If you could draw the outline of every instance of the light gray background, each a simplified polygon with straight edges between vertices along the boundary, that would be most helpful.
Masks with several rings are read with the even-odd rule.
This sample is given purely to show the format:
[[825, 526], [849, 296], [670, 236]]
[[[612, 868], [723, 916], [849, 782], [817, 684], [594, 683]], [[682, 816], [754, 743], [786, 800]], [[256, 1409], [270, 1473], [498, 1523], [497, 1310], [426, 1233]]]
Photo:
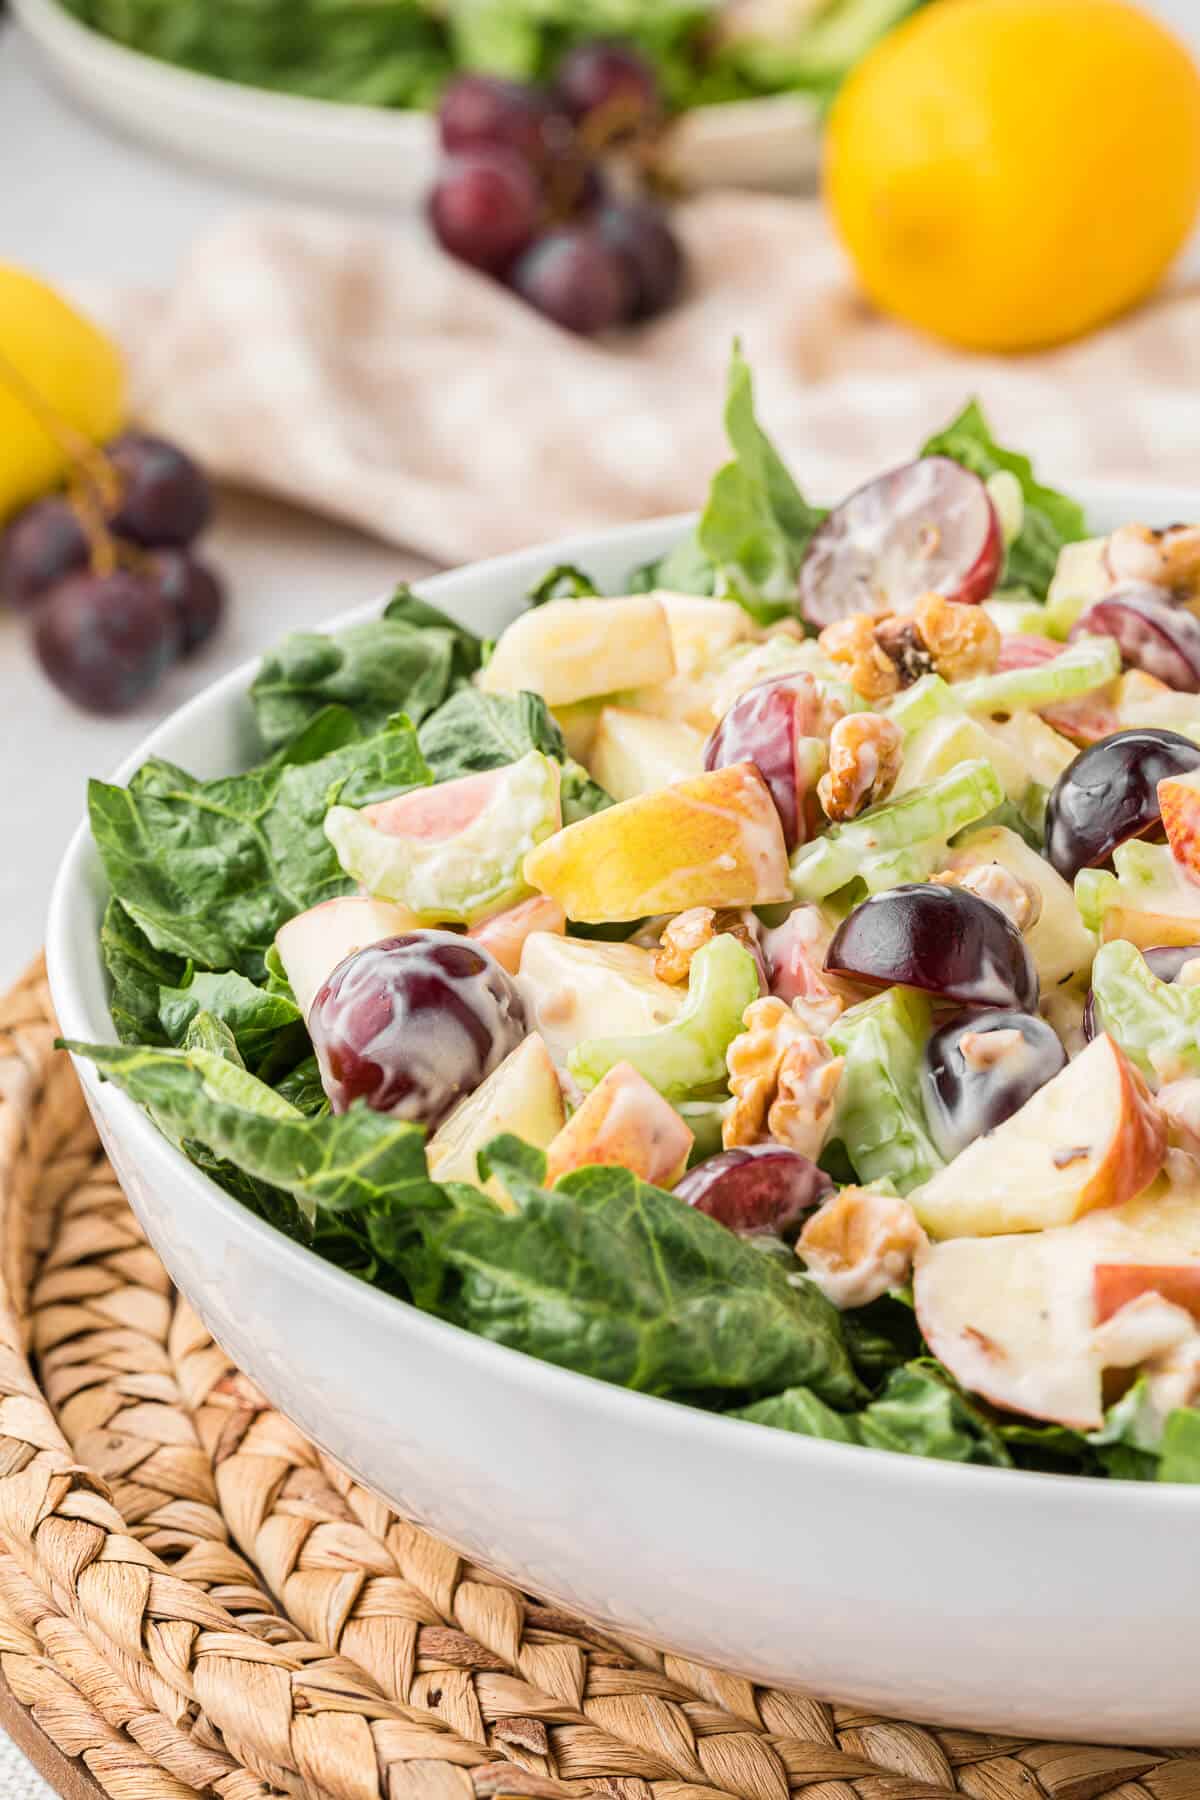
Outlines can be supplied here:
[[[227, 496], [210, 547], [230, 578], [234, 599], [229, 626], [210, 653], [171, 677], [145, 711], [114, 722], [85, 718], [60, 699], [34, 668], [21, 621], [0, 619], [0, 988], [13, 980], [41, 942], [48, 889], [61, 851], [81, 812], [86, 776], [108, 771], [158, 718], [233, 663], [254, 653], [291, 628], [310, 624], [422, 570], [423, 564], [349, 531], [264, 502]], [[21, 33], [12, 25], [0, 26], [0, 260], [20, 262], [57, 281], [167, 281], [193, 237], [231, 208], [263, 200], [263, 193], [160, 159], [76, 112], [41, 79], [36, 57]], [[0, 1734], [0, 1800], [48, 1800], [49, 1792], [14, 1747]], [[1150, 0], [1149, 6], [1200, 46], [1200, 0]], [[696, 470], [698, 494], [708, 471]]]

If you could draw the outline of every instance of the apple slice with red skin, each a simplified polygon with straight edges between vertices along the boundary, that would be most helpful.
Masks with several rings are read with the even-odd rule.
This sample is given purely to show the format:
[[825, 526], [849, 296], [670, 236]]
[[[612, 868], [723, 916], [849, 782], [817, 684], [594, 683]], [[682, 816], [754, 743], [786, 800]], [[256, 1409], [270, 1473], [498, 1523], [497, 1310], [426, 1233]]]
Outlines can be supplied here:
[[643, 1181], [669, 1189], [683, 1176], [694, 1141], [693, 1133], [669, 1102], [629, 1063], [617, 1063], [603, 1076], [547, 1148], [547, 1184], [553, 1186], [562, 1176], [585, 1166], [615, 1164], [629, 1169]]
[[1200, 880], [1200, 769], [1186, 773], [1164, 777], [1157, 785], [1157, 796], [1163, 824], [1173, 856], [1187, 873]]
[[1200, 1322], [1200, 1267], [1123, 1263], [1100, 1263], [1094, 1270], [1093, 1292], [1096, 1324], [1102, 1324], [1129, 1303], [1147, 1293], [1157, 1294], [1169, 1303], [1180, 1307]]

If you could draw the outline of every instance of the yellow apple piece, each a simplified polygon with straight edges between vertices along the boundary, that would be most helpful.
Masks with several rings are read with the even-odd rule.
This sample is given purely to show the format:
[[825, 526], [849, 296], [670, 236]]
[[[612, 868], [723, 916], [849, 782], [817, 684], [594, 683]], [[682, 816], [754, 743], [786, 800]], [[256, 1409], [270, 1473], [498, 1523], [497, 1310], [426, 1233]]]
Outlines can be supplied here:
[[478, 681], [487, 692], [514, 693], [525, 690], [541, 694], [550, 707], [564, 706], [623, 688], [665, 682], [675, 674], [675, 660], [666, 612], [657, 596], [646, 594], [624, 598], [566, 599], [551, 601], [524, 613], [504, 631]]
[[1141, 1192], [1161, 1170], [1166, 1152], [1166, 1127], [1143, 1078], [1106, 1033], [1099, 1036], [1009, 1118], [968, 1146], [949, 1165], [908, 1196], [922, 1226], [936, 1239], [1035, 1231], [1066, 1224], [1095, 1209], [1119, 1206]]
[[709, 671], [720, 658], [737, 644], [752, 637], [754, 628], [752, 618], [737, 601], [675, 593], [667, 590], [655, 590], [654, 595], [661, 603], [666, 613], [677, 672], [683, 676], [694, 677]]
[[536, 894], [472, 927], [467, 935], [488, 950], [508, 973], [516, 975], [520, 968], [525, 942], [533, 932], [542, 932], [562, 935], [565, 931], [565, 914], [557, 903], [543, 895]]
[[1002, 745], [1022, 762], [1030, 779], [1049, 789], [1079, 753], [1077, 746], [1050, 725], [1036, 712], [1024, 710], [1005, 720], [982, 719], [978, 722], [989, 739]]
[[540, 1032], [555, 1063], [564, 1067], [571, 1049], [588, 1038], [615, 1033], [643, 1036], [675, 1020], [687, 1002], [687, 986], [664, 983], [654, 972], [654, 952], [631, 944], [607, 944], [535, 931], [524, 941], [518, 983], [531, 1027]]
[[1200, 878], [1200, 769], [1177, 776], [1168, 776], [1159, 781], [1157, 791], [1163, 824], [1174, 859], [1192, 878]]
[[1175, 1291], [1163, 1297], [1177, 1301], [1193, 1284], [1200, 1288], [1200, 1192], [1172, 1186], [1163, 1178], [1126, 1206], [1092, 1214], [1077, 1223], [1037, 1234], [983, 1238], [960, 1238], [927, 1246], [917, 1253], [913, 1286], [918, 1321], [929, 1348], [963, 1387], [996, 1406], [1084, 1431], [1098, 1428], [1104, 1420], [1104, 1338], [1097, 1336], [1099, 1270], [1128, 1266], [1128, 1299], [1146, 1265], [1153, 1265], [1157, 1279], [1168, 1268]]
[[733, 908], [784, 901], [791, 897], [787, 856], [780, 820], [762, 776], [752, 763], [741, 763], [707, 773], [617, 805], [572, 824], [537, 846], [524, 860], [527, 883], [558, 900], [571, 920], [595, 923], [634, 920], [646, 915], [677, 912], [698, 905]]
[[[430, 1172], [440, 1182], [459, 1181], [481, 1186], [476, 1161], [478, 1152], [501, 1133], [511, 1133], [540, 1149], [551, 1145], [563, 1128], [565, 1112], [559, 1079], [545, 1044], [536, 1033], [529, 1034], [473, 1093], [460, 1103], [438, 1128], [426, 1147]], [[496, 1176], [483, 1185], [485, 1191], [511, 1211], [511, 1202]]]
[[1004, 826], [980, 828], [964, 837], [948, 859], [947, 866], [960, 874], [994, 862], [1041, 897], [1038, 920], [1023, 934], [1030, 953], [1034, 960], [1043, 993], [1050, 993], [1070, 977], [1090, 968], [1096, 949], [1096, 938], [1081, 921], [1073, 889], [1049, 862], [1035, 852], [1018, 833]]
[[319, 991], [339, 963], [362, 948], [420, 928], [417, 916], [402, 905], [365, 896], [346, 895], [321, 902], [286, 922], [276, 933], [275, 946], [302, 1015], [306, 1018]]
[[601, 1079], [547, 1150], [547, 1181], [552, 1185], [569, 1171], [593, 1164], [619, 1164], [631, 1169], [642, 1181], [670, 1189], [685, 1171], [694, 1140], [693, 1134], [675, 1110], [637, 1069], [628, 1063], [618, 1063]]
[[702, 773], [705, 737], [687, 724], [623, 708], [606, 706], [601, 713], [589, 760], [590, 772], [598, 783], [619, 802], [657, 790], [673, 782]]

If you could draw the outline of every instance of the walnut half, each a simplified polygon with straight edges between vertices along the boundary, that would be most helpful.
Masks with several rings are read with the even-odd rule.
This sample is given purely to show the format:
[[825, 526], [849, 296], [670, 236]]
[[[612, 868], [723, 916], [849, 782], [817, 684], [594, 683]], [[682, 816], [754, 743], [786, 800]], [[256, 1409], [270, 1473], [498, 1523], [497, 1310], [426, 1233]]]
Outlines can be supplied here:
[[883, 715], [863, 712], [847, 715], [834, 726], [829, 743], [829, 767], [817, 785], [818, 798], [828, 818], [836, 822], [851, 820], [866, 807], [889, 796], [901, 769], [903, 735], [895, 723]]
[[727, 1061], [733, 1103], [723, 1125], [723, 1142], [726, 1149], [773, 1139], [815, 1160], [820, 1153], [832, 1123], [834, 1102], [842, 1068], [842, 1059], [833, 1055], [825, 1041], [811, 1033], [783, 1000], [766, 996], [748, 1007], [743, 1019], [744, 1031], [728, 1046]]
[[706, 907], [696, 907], [674, 916], [664, 928], [654, 958], [654, 972], [658, 979], [675, 986], [688, 982], [692, 959], [700, 949], [718, 935], [731, 935], [753, 955], [758, 964], [762, 986], [762, 964], [756, 936], [757, 922], [752, 914]]
[[907, 1200], [850, 1185], [819, 1208], [806, 1223], [795, 1248], [815, 1282], [839, 1310], [862, 1306], [909, 1280], [915, 1254], [927, 1240]]

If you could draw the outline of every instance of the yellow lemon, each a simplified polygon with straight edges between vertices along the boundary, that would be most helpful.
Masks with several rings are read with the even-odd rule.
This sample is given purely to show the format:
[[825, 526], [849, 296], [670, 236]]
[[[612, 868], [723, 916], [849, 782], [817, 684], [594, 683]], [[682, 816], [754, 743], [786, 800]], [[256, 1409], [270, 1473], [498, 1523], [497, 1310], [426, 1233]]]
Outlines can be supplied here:
[[1200, 72], [1171, 33], [1124, 0], [939, 0], [884, 39], [851, 74], [831, 112], [826, 150], [825, 190], [834, 221], [871, 299], [882, 309], [954, 343], [980, 349], [1013, 350], [1045, 345], [1084, 333], [1146, 296], [1189, 234], [1200, 201]]
[[0, 263], [0, 518], [60, 483], [69, 465], [61, 430], [98, 442], [114, 435], [123, 421], [124, 369], [116, 346], [47, 284], [20, 268]]

